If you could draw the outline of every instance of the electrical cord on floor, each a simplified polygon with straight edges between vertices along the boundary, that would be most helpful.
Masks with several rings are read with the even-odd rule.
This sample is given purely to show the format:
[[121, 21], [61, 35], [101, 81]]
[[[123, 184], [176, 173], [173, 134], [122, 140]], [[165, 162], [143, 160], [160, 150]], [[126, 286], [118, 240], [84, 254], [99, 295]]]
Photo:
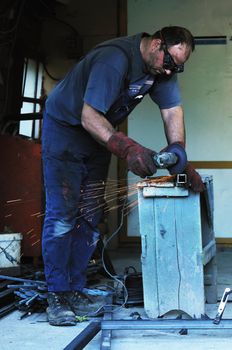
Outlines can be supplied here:
[[104, 257], [105, 250], [110, 241], [118, 234], [123, 225], [124, 219], [124, 212], [127, 199], [127, 195], [125, 195], [125, 197], [122, 208], [121, 213], [121, 218], [120, 223], [118, 227], [111, 235], [106, 241], [103, 246], [102, 252], [102, 256], [101, 256], [103, 267], [106, 273], [119, 285], [121, 285], [124, 291], [124, 295], [125, 295], [123, 304], [122, 305], [115, 307], [116, 306], [114, 305], [104, 305], [108, 307], [109, 306], [114, 307], [116, 308], [111, 312], [115, 312], [122, 308], [127, 304], [128, 298], [128, 292], [126, 287], [122, 280], [121, 281], [120, 276], [111, 274], [109, 270], [107, 268], [105, 264]]
[[124, 291], [124, 299], [123, 303], [119, 306], [116, 306], [112, 304], [107, 304], [103, 306], [100, 306], [96, 311], [92, 312], [91, 311], [91, 315], [86, 314], [87, 318], [89, 316], [97, 316], [101, 314], [101, 313], [105, 311], [104, 309], [109, 308], [109, 307], [114, 308], [109, 311], [113, 313], [121, 309], [127, 304], [128, 298], [128, 292], [126, 287], [119, 275], [113, 275], [107, 268], [104, 259], [104, 255], [106, 248], [109, 243], [119, 232], [123, 225], [124, 219], [124, 215], [125, 207], [127, 200], [127, 195], [125, 195], [125, 196], [121, 211], [121, 218], [120, 223], [118, 227], [110, 236], [105, 242], [103, 245], [101, 257], [103, 268], [107, 275], [116, 282], [117, 282], [117, 288], [109, 286], [107, 287], [112, 290], [117, 292], [118, 285], [121, 285]]

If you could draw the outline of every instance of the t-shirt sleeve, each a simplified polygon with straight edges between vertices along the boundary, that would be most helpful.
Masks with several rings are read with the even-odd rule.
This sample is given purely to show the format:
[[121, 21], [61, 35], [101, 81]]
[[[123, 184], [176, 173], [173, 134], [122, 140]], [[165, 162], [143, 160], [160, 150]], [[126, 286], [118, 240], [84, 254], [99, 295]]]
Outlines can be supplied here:
[[92, 65], [87, 84], [84, 96], [84, 101], [92, 107], [104, 114], [105, 115], [119, 95], [125, 83], [125, 79], [128, 68], [128, 63], [127, 59], [123, 57], [123, 58], [117, 60], [117, 58], [112, 61], [112, 65], [110, 62], [98, 61]]
[[150, 93], [150, 96], [154, 102], [158, 105], [160, 109], [166, 109], [174, 107], [182, 104], [180, 90], [176, 74], [175, 74], [170, 78], [168, 78], [162, 81], [155, 83], [153, 88]]

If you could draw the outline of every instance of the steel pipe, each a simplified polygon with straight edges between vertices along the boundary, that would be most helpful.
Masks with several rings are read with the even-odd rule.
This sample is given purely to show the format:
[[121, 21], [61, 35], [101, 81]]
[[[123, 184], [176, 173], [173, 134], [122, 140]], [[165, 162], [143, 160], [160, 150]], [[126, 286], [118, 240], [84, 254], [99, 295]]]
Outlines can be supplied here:
[[217, 325], [213, 323], [213, 320], [208, 320], [192, 319], [190, 320], [165, 319], [161, 320], [115, 320], [111, 321], [103, 320], [101, 323], [101, 329], [104, 330], [169, 330], [190, 329], [194, 329], [207, 330], [214, 329], [212, 330], [232, 329], [232, 319], [226, 319], [222, 320], [220, 324]]
[[99, 321], [93, 321], [76, 337], [72, 340], [72, 342], [67, 345], [64, 349], [65, 350], [82, 350], [96, 335], [101, 329], [101, 322]]

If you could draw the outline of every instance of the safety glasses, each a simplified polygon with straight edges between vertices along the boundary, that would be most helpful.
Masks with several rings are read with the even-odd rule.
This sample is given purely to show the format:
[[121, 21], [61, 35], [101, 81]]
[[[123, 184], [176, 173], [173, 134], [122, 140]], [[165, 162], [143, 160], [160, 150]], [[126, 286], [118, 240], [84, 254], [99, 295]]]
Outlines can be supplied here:
[[174, 60], [170, 53], [168, 51], [167, 46], [165, 42], [162, 43], [164, 53], [163, 68], [169, 70], [173, 73], [180, 73], [184, 71], [184, 64], [181, 64], [177, 65]]

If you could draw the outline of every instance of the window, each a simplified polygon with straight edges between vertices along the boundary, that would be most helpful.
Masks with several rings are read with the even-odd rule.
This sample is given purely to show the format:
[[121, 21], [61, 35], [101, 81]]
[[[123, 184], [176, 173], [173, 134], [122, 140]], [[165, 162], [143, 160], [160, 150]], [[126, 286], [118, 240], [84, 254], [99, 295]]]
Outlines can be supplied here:
[[43, 68], [42, 63], [32, 59], [26, 58], [24, 62], [24, 70], [22, 90], [22, 99], [21, 118], [19, 126], [19, 134], [31, 138], [35, 139], [39, 139], [41, 133], [42, 115], [41, 104], [42, 100], [41, 97], [42, 93], [43, 73]]

